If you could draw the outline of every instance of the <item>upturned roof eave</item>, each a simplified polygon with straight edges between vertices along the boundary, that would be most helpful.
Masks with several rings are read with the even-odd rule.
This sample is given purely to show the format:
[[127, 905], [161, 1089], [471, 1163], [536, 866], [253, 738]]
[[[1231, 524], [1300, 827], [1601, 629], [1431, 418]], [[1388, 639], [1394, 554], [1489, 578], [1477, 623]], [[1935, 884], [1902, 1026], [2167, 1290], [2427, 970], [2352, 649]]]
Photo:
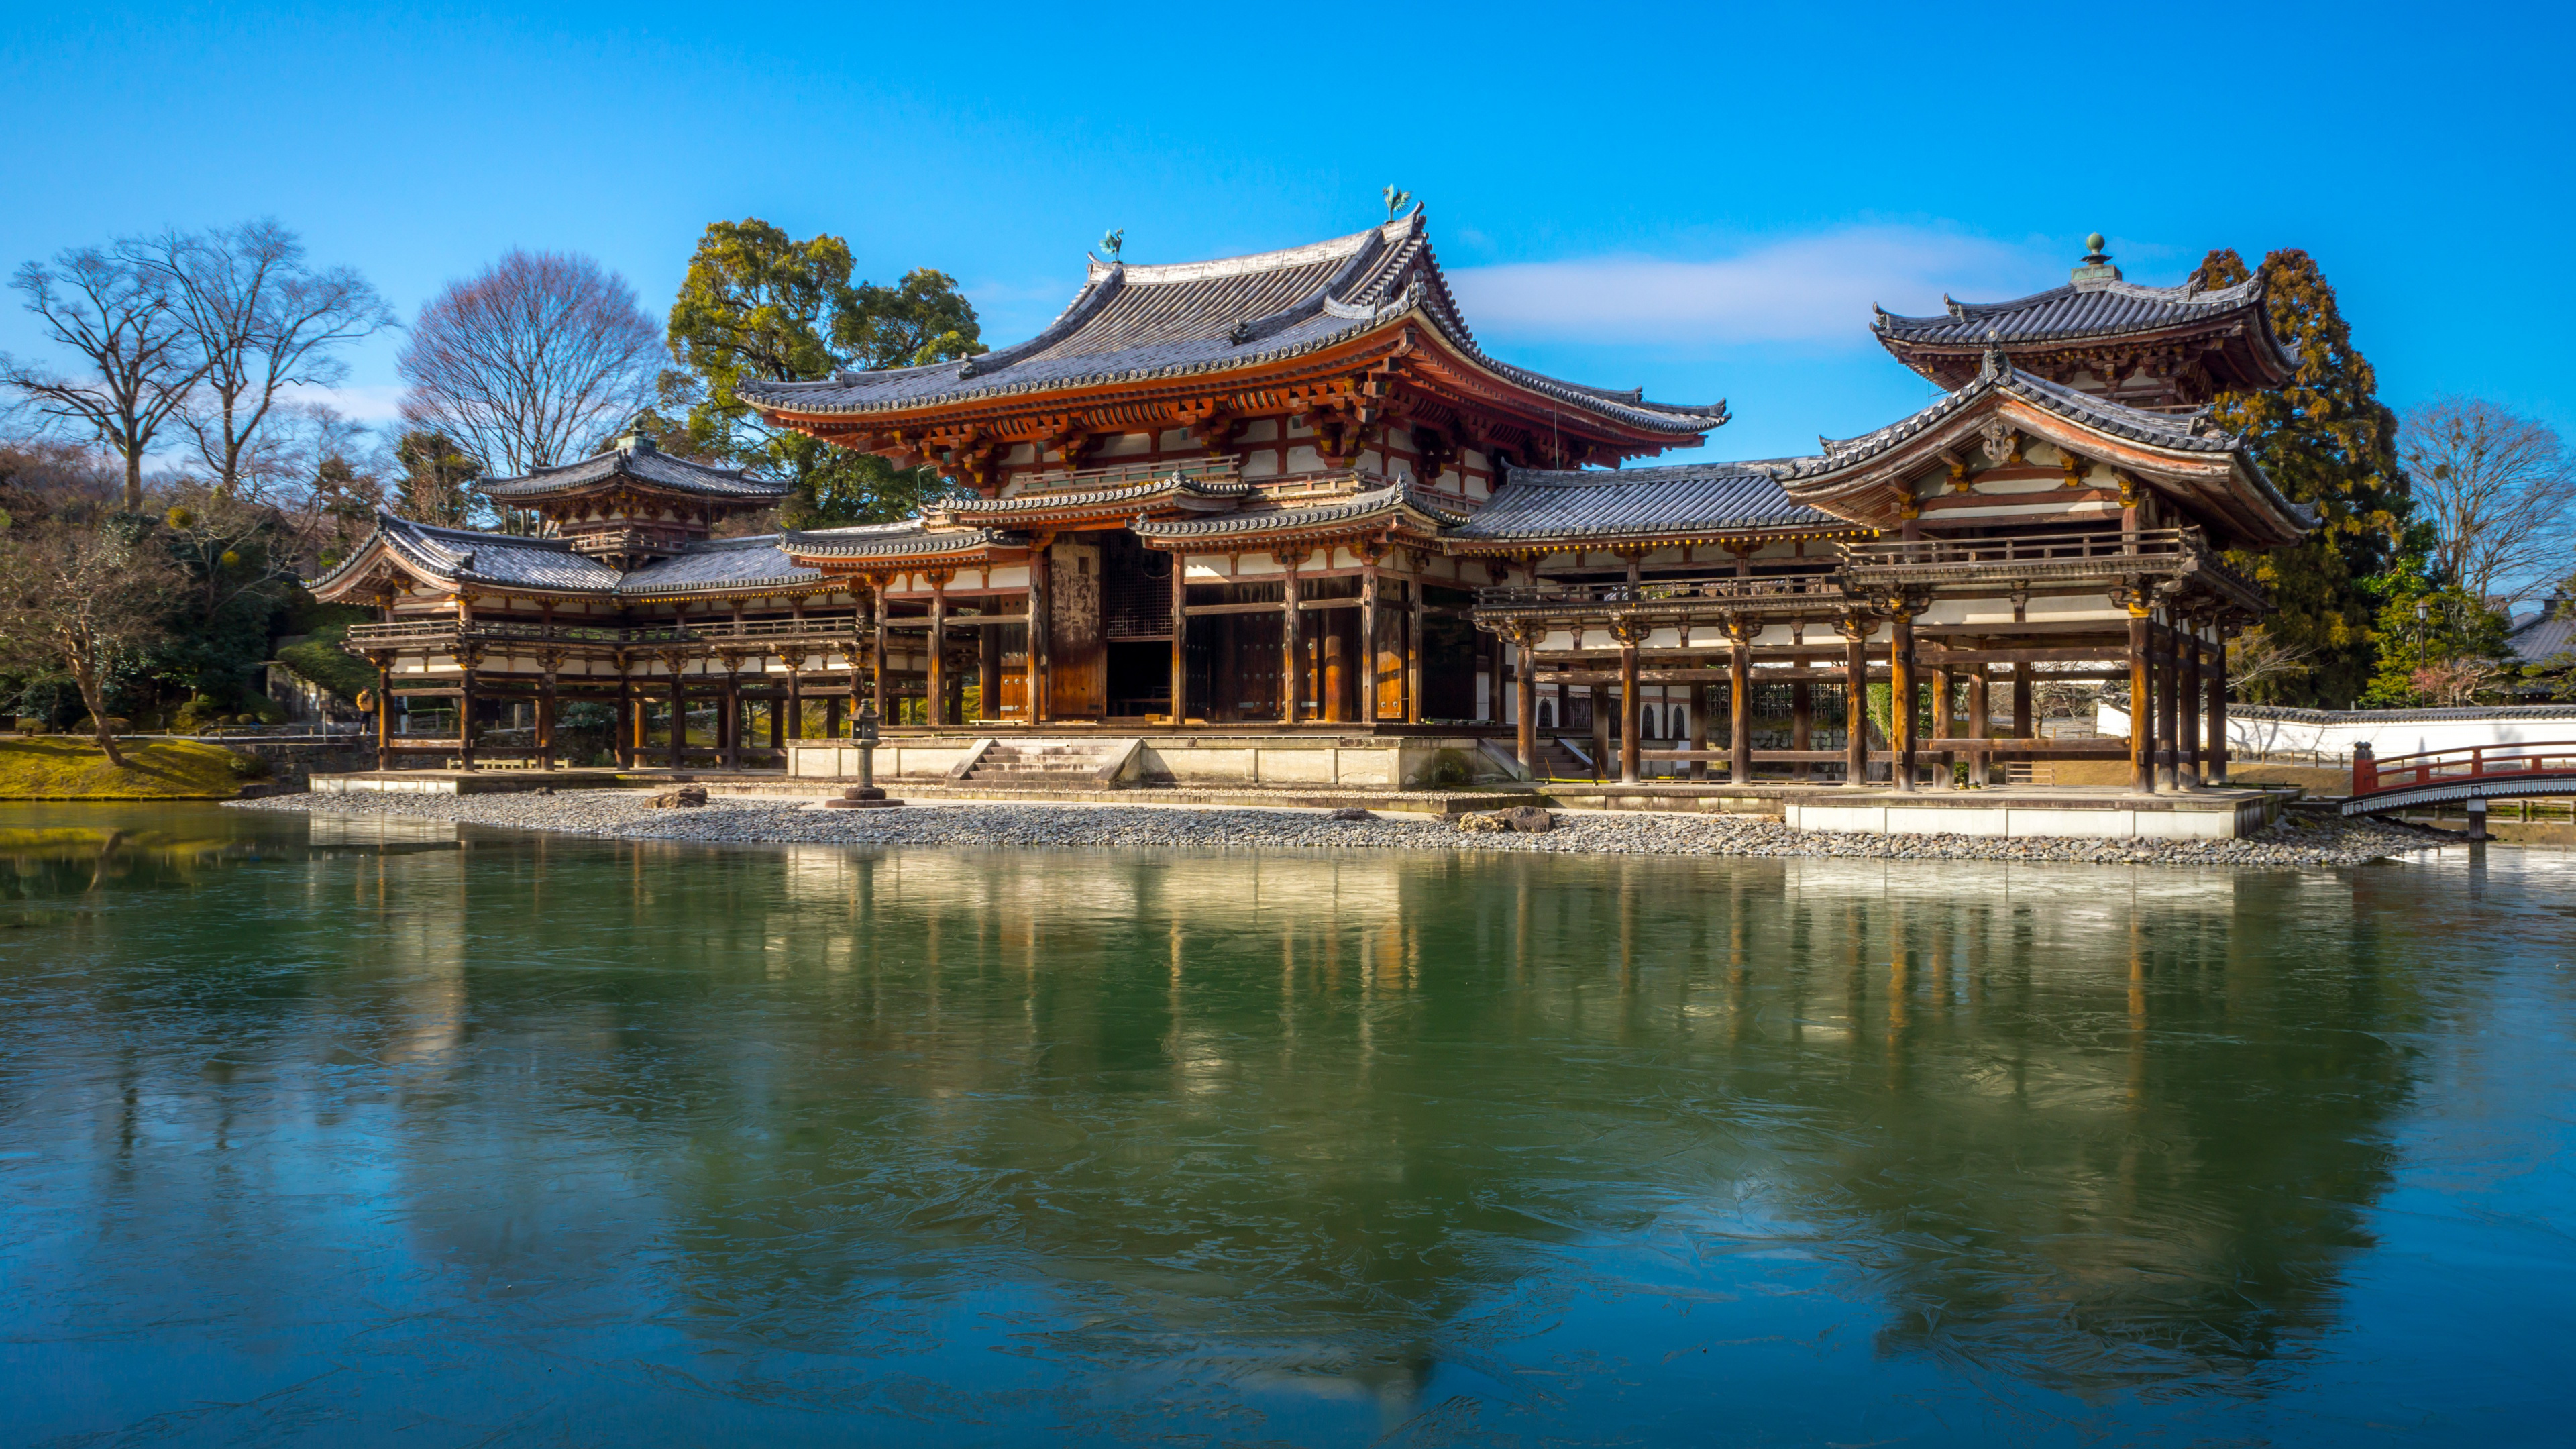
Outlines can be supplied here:
[[1214, 381], [1252, 380], [1271, 369], [1331, 359], [1334, 353], [1362, 354], [1382, 349], [1390, 335], [1417, 324], [1440, 339], [1460, 362], [1481, 372], [1497, 386], [1529, 396], [1532, 414], [1576, 414], [1602, 430], [1625, 433], [1659, 448], [1692, 446], [1731, 418], [1724, 402], [1696, 406], [1624, 401], [1489, 357], [1469, 338], [1454, 337], [1440, 313], [1417, 298], [1404, 306], [1323, 336], [1227, 358], [949, 392], [930, 400], [896, 399], [879, 405], [860, 401], [821, 406], [795, 404], [790, 397], [745, 389], [744, 400], [769, 421], [790, 423], [799, 418], [824, 423], [867, 417], [890, 429], [926, 422], [963, 409], [986, 409], [1006, 401], [1016, 410], [1043, 409], [1154, 383], [1189, 384], [1194, 391]]

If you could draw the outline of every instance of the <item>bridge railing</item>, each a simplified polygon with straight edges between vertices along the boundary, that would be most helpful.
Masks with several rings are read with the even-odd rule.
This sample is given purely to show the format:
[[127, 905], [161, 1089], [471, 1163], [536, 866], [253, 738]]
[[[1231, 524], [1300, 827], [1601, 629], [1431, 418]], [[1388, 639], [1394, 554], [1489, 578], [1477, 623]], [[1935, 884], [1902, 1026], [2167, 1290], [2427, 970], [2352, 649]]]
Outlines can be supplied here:
[[2548, 773], [2576, 774], [2576, 741], [2558, 742], [2514, 742], [2462, 747], [2378, 759], [2360, 750], [2354, 754], [2351, 793], [2355, 797], [2388, 790], [2503, 777], [2517, 777]]

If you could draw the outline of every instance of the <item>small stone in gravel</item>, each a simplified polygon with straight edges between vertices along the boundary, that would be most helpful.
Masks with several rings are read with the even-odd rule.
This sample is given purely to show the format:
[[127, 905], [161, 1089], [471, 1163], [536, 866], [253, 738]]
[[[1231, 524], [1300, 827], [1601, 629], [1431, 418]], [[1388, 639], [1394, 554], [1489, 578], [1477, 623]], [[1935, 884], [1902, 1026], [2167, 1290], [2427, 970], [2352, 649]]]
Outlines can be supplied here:
[[1335, 821], [1346, 822], [1360, 822], [1372, 820], [1376, 818], [1369, 810], [1355, 807], [1345, 807], [1331, 811], [1328, 818]]

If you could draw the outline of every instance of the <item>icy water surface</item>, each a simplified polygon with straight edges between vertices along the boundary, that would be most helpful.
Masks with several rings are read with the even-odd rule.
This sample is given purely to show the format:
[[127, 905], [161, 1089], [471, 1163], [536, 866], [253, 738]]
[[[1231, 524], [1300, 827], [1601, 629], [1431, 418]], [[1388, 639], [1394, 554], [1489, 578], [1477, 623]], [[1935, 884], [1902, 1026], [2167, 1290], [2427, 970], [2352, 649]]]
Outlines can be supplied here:
[[635, 845], [182, 808], [5, 807], [0, 827], [0, 1441], [39, 1444], [1424, 1444], [2563, 1444], [2576, 1313], [2568, 1086], [2576, 870], [2539, 851], [2305, 874], [1937, 864], [1299, 854], [989, 854]]

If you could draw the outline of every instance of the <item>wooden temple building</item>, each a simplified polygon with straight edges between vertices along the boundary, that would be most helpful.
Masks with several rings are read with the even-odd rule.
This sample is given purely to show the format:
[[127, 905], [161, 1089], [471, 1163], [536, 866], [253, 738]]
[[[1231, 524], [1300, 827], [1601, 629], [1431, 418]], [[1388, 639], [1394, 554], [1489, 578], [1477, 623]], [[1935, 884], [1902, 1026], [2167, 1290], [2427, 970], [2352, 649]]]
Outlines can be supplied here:
[[[618, 764], [765, 763], [805, 733], [838, 732], [852, 700], [913, 731], [988, 736], [1279, 732], [1488, 735], [1527, 772], [1732, 784], [1807, 781], [1905, 791], [2056, 754], [2101, 754], [2107, 742], [2037, 739], [2032, 690], [2047, 678], [2126, 678], [2142, 724], [2123, 751], [2141, 792], [2224, 781], [2225, 638], [2265, 607], [2220, 551], [2287, 545], [2313, 526], [2202, 406], [2215, 391], [2278, 386], [2290, 372], [2257, 282], [2214, 292], [2130, 285], [2096, 248], [2060, 289], [1920, 318], [1879, 314], [1875, 334], [1897, 359], [1949, 391], [1914, 415], [1799, 458], [1626, 466], [1702, 445], [1728, 412], [1549, 378], [1487, 354], [1451, 296], [1419, 211], [1351, 236], [1263, 255], [1164, 266], [1092, 259], [1086, 285], [1037, 337], [964, 360], [743, 389], [769, 423], [947, 476], [952, 492], [901, 523], [719, 538], [726, 517], [773, 505], [779, 485], [662, 454], [638, 437], [587, 461], [482, 485], [493, 500], [538, 521], [528, 535], [432, 528], [390, 517], [313, 592], [382, 611], [348, 641], [383, 672], [378, 697], [451, 700], [463, 729], [431, 739], [398, 735], [379, 709], [380, 766], [476, 762], [481, 724], [512, 708], [534, 720], [524, 753], [549, 763], [564, 701], [613, 705]], [[713, 706], [714, 730], [695, 743], [671, 723]], [[1786, 713], [1787, 738], [1757, 740], [1756, 719]]]

